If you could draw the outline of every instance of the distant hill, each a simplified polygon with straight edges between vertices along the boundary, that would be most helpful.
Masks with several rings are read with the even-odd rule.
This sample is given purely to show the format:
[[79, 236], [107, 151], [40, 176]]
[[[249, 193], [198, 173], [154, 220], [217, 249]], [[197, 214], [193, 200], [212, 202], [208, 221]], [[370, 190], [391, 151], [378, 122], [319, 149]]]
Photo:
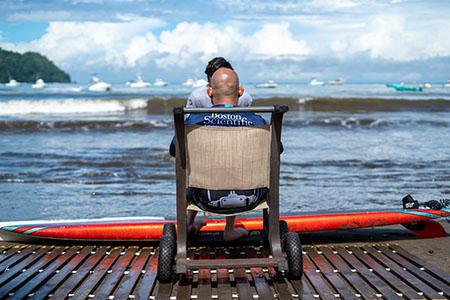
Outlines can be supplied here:
[[70, 82], [71, 80], [69, 75], [60, 69], [51, 61], [41, 54], [33, 52], [27, 52], [23, 54], [17, 53], [18, 52], [7, 51], [0, 48], [0, 83], [4, 83], [9, 82], [10, 79], [14, 79], [20, 82], [35, 82], [37, 78], [41, 78], [46, 82]]

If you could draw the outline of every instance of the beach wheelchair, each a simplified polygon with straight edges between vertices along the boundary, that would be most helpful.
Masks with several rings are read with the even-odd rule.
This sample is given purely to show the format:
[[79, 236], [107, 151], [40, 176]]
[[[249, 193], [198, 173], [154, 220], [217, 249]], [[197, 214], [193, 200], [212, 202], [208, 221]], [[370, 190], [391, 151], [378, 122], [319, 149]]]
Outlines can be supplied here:
[[[288, 111], [288, 106], [260, 106], [262, 107], [204, 108], [192, 108], [176, 107], [173, 111], [174, 115], [176, 146], [176, 202], [177, 212], [176, 225], [168, 222], [164, 226], [159, 250], [157, 278], [164, 283], [172, 279], [174, 263], [176, 273], [181, 274], [186, 273], [188, 269], [206, 269], [260, 267], [273, 267], [280, 271], [284, 271], [290, 278], [297, 279], [302, 276], [303, 270], [301, 243], [297, 233], [288, 231], [287, 223], [279, 218], [279, 190], [281, 135], [283, 114]], [[241, 190], [261, 188], [267, 188], [266, 197], [248, 210], [263, 209], [263, 235], [270, 252], [268, 257], [251, 258], [191, 259], [187, 258], [188, 235], [187, 210], [205, 211], [187, 199], [187, 191], [190, 187], [215, 190]], [[271, 125], [257, 126], [234, 126], [230, 127], [189, 125], [184, 122], [185, 115], [199, 113], [271, 113]], [[228, 215], [224, 211], [223, 216]]]

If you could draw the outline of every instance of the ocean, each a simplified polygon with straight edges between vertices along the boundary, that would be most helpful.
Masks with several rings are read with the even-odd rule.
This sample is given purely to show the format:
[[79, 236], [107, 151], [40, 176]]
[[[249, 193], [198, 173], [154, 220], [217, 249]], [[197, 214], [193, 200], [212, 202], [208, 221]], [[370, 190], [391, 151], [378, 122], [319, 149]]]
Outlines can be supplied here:
[[[173, 106], [184, 105], [191, 89], [174, 83], [166, 87], [138, 90], [114, 84], [111, 92], [96, 93], [88, 92], [86, 86], [75, 84], [52, 84], [42, 90], [34, 90], [28, 84], [12, 89], [0, 84], [0, 221], [47, 219], [64, 219], [139, 216], [175, 217], [175, 182], [174, 159], [168, 155], [168, 147], [174, 133], [172, 111]], [[280, 84], [274, 89], [259, 89], [250, 84], [245, 84], [256, 105], [287, 104], [291, 109], [285, 116], [282, 138], [285, 151], [282, 155], [280, 190], [281, 213], [400, 208], [402, 197], [409, 193], [419, 200], [450, 198], [450, 88], [436, 85], [421, 92], [397, 92], [381, 84], [353, 84], [314, 87], [303, 84]]]

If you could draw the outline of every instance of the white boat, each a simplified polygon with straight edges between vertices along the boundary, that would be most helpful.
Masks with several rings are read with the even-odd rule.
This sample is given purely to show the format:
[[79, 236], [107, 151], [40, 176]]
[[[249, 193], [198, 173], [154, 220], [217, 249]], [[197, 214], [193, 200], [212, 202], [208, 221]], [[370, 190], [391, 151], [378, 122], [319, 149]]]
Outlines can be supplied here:
[[142, 77], [139, 74], [136, 79], [132, 81], [126, 83], [126, 85], [130, 87], [131, 88], [149, 88], [151, 85], [151, 83], [143, 81]]
[[444, 87], [450, 87], [450, 80], [448, 80], [444, 85]]
[[322, 86], [326, 83], [325, 82], [318, 80], [314, 78], [309, 82], [310, 87], [311, 86]]
[[334, 80], [328, 81], [329, 86], [330, 85], [342, 85], [346, 82], [341, 78], [339, 78]]
[[111, 84], [105, 82], [100, 80], [97, 76], [96, 77], [95, 75], [91, 77], [91, 83], [88, 88], [89, 91], [94, 92], [99, 92], [110, 91], [111, 89]]
[[263, 83], [256, 84], [255, 87], [258, 88], [276, 88], [278, 85], [275, 81], [271, 80], [268, 81]]
[[168, 85], [169, 84], [161, 79], [157, 78], [156, 78], [153, 84], [154, 87], [164, 87]]
[[13, 79], [10, 79], [10, 81], [4, 85], [7, 87], [15, 87], [19, 85], [20, 85], [20, 83]]
[[46, 87], [46, 84], [43, 79], [37, 79], [35, 83], [36, 84], [32, 84], [32, 88], [37, 89], [42, 89]]

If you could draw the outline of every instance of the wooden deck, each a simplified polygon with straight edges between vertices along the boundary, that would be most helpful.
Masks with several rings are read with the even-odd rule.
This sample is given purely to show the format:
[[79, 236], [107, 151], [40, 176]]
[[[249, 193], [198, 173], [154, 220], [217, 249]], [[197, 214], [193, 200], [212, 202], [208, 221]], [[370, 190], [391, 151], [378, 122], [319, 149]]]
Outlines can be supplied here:
[[[272, 269], [253, 268], [243, 269], [198, 270], [183, 276], [174, 276], [172, 284], [161, 284], [156, 279], [157, 248], [139, 246], [115, 247], [86, 245], [82, 246], [49, 246], [0, 244], [0, 299], [260, 299], [441, 299], [450, 299], [450, 275], [405, 251], [399, 245], [379, 243], [360, 246], [304, 246], [304, 275], [302, 280], [289, 280]], [[253, 257], [266, 255], [262, 248], [253, 246], [236, 248], [231, 247], [211, 249], [202, 247], [191, 249], [190, 254], [191, 259], [200, 259], [208, 257]]]

